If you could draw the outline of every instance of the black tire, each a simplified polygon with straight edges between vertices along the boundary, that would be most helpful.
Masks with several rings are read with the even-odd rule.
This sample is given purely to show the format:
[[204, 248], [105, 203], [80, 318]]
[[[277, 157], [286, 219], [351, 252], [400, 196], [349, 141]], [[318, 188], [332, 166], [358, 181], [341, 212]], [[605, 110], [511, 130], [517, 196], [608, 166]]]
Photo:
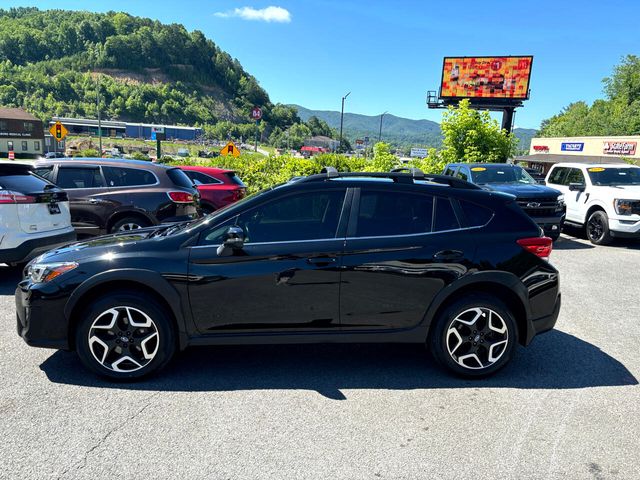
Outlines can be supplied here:
[[213, 213], [216, 209], [212, 206], [208, 204], [201, 204], [200, 209], [202, 213], [203, 216], [206, 215]]
[[147, 227], [151, 225], [148, 220], [138, 216], [130, 216], [121, 219], [116, 222], [111, 226], [110, 233], [124, 232]]
[[613, 243], [613, 237], [611, 236], [608, 224], [608, 217], [605, 211], [597, 210], [591, 214], [587, 221], [586, 227], [585, 228], [587, 236], [591, 243], [598, 245], [607, 245]]
[[[506, 365], [511, 358], [518, 340], [516, 323], [512, 313], [503, 302], [492, 296], [481, 294], [474, 294], [450, 304], [435, 320], [429, 340], [429, 345], [432, 355], [439, 364], [458, 375], [469, 378], [476, 378], [491, 375]], [[471, 321], [477, 314], [480, 314], [473, 325], [466, 325], [463, 321]], [[487, 316], [491, 318], [493, 329], [488, 328]], [[449, 333], [451, 329], [456, 330], [458, 336], [454, 333]], [[504, 330], [504, 333], [497, 333], [495, 329]], [[486, 348], [490, 344], [495, 346]]]
[[[176, 335], [174, 325], [165, 311], [157, 305], [157, 301], [148, 295], [131, 291], [108, 293], [92, 302], [83, 313], [76, 330], [76, 351], [83, 365], [98, 375], [114, 380], [130, 380], [142, 378], [158, 371], [170, 361], [176, 350]], [[105, 326], [113, 320], [114, 315], [111, 310], [118, 312], [113, 329]], [[127, 311], [135, 325], [127, 329]], [[103, 348], [100, 343], [108, 345], [108, 349]]]

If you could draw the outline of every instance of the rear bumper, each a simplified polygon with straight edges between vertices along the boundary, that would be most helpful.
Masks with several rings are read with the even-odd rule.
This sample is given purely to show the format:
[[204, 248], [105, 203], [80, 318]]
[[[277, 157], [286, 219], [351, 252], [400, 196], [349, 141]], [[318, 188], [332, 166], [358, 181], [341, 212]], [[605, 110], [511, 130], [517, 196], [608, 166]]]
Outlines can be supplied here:
[[57, 295], [58, 289], [53, 285], [49, 287], [52, 291], [48, 292], [46, 287], [41, 289], [33, 289], [28, 281], [23, 281], [18, 286], [15, 292], [16, 315], [18, 335], [22, 337], [29, 346], [60, 349], [68, 350], [70, 346], [68, 336], [68, 322], [63, 313], [67, 298]]
[[45, 252], [76, 240], [76, 235], [75, 231], [70, 231], [65, 233], [52, 236], [42, 237], [28, 240], [17, 247], [9, 249], [4, 249], [0, 250], [0, 263], [18, 263], [25, 262]]
[[551, 313], [533, 320], [530, 323], [530, 328], [527, 329], [527, 337], [524, 342], [525, 345], [530, 344], [534, 337], [539, 334], [546, 332], [554, 328], [558, 318], [561, 306], [561, 294], [558, 293], [555, 304]]

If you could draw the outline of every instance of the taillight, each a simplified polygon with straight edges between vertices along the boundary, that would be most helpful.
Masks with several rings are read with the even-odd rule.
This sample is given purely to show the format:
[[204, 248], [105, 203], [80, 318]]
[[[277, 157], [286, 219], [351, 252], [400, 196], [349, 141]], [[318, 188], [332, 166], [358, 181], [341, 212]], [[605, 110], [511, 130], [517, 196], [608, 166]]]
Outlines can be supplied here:
[[36, 198], [32, 196], [26, 195], [19, 192], [12, 191], [8, 190], [0, 190], [0, 204], [25, 204], [36, 203]]
[[168, 192], [168, 195], [171, 200], [175, 203], [193, 203], [194, 199], [193, 195], [185, 192], [179, 191], [170, 191], [172, 192]]
[[548, 260], [551, 253], [552, 249], [553, 242], [551, 238], [547, 237], [533, 237], [529, 238], [518, 239], [517, 243], [526, 250], [530, 252], [543, 259]]

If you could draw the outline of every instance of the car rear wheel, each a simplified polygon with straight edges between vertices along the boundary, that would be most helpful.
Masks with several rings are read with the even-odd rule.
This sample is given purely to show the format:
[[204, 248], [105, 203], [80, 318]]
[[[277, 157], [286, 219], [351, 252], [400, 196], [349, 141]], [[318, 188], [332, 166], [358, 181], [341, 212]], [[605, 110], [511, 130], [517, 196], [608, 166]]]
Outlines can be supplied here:
[[106, 295], [93, 302], [83, 313], [76, 331], [76, 349], [82, 363], [90, 370], [102, 376], [116, 380], [137, 379], [148, 375], [160, 369], [169, 362], [176, 350], [174, 328], [167, 314], [157, 306], [157, 301], [143, 294], [124, 292], [117, 292]]
[[517, 342], [517, 331], [514, 317], [506, 306], [496, 298], [483, 295], [474, 295], [451, 304], [437, 319], [430, 340], [431, 353], [439, 363], [455, 373], [467, 377], [479, 377], [492, 374], [508, 363]]
[[150, 226], [150, 223], [146, 220], [139, 217], [127, 217], [117, 221], [111, 228], [111, 233], [117, 233], [126, 232], [143, 228]]
[[613, 242], [613, 238], [610, 233], [608, 223], [608, 215], [603, 211], [598, 210], [592, 213], [587, 222], [586, 229], [588, 239], [595, 245], [607, 245]]

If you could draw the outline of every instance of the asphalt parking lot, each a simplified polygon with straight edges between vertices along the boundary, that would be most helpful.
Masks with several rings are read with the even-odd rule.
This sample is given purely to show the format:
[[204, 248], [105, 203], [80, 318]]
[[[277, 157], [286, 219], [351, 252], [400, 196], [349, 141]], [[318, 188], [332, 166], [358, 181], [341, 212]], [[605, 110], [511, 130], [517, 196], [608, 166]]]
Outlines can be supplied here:
[[19, 272], [0, 266], [0, 478], [219, 478], [489, 478], [493, 479], [588, 478], [640, 478], [637, 435], [640, 428], [640, 328], [640, 242], [623, 242], [611, 247], [593, 247], [586, 241], [563, 235], [551, 258], [561, 271], [563, 306], [556, 330], [537, 338], [529, 348], [519, 348], [514, 361], [492, 378], [478, 381], [459, 380], [438, 369], [420, 347], [399, 345], [213, 347], [188, 349], [159, 376], [136, 385], [107, 383], [85, 371], [73, 353], [30, 348], [16, 335], [13, 293]]

